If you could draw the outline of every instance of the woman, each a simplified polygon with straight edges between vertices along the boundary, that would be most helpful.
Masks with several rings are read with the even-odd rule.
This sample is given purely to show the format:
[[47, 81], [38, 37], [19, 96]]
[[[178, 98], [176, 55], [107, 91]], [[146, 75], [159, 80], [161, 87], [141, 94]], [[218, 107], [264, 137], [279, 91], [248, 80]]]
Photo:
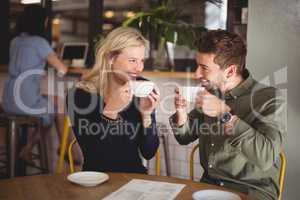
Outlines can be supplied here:
[[139, 153], [145, 158], [149, 160], [154, 156], [159, 145], [157, 133], [154, 109], [158, 106], [159, 94], [155, 89], [145, 98], [138, 98], [133, 95], [130, 88], [130, 81], [143, 79], [139, 75], [143, 71], [145, 55], [145, 51], [148, 46], [148, 42], [136, 29], [120, 27], [109, 33], [105, 40], [101, 43], [96, 55], [96, 63], [93, 69], [87, 74], [83, 76], [83, 81], [79, 83], [75, 89], [71, 90], [68, 96], [68, 112], [73, 125], [73, 130], [78, 141], [84, 156], [84, 161], [83, 170], [125, 172], [144, 173], [148, 172], [143, 165]]
[[[59, 114], [55, 112], [57, 105], [57, 97], [54, 97], [54, 102], [50, 102], [47, 97], [42, 95], [40, 88], [41, 80], [43, 77], [44, 69], [47, 62], [59, 72], [59, 74], [64, 75], [67, 71], [67, 67], [59, 60], [44, 36], [45, 32], [45, 26], [47, 21], [45, 9], [37, 5], [30, 5], [25, 8], [17, 23], [17, 36], [12, 41], [10, 45], [10, 56], [8, 78], [4, 87], [3, 100], [2, 104], [4, 111], [9, 113], [36, 116], [41, 118], [43, 127], [42, 133], [46, 133], [55, 120], [58, 133], [62, 133], [63, 127], [63, 113]], [[27, 161], [31, 161], [31, 151], [40, 136], [36, 135], [31, 138], [21, 152], [21, 157]], [[46, 109], [50, 107], [52, 111]]]

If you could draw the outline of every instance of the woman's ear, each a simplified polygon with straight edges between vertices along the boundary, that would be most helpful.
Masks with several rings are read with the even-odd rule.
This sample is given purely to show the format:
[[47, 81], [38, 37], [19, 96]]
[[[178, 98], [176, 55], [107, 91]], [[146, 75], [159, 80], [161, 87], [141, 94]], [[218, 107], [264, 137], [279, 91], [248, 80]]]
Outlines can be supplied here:
[[109, 56], [108, 62], [110, 66], [112, 66], [115, 60], [116, 56]]
[[109, 62], [108, 60], [109, 65], [113, 65], [116, 58], [117, 58], [118, 54], [116, 53], [112, 53], [108, 56], [109, 58], [108, 57]]
[[229, 66], [225, 69], [224, 73], [225, 71], [225, 77], [228, 78], [229, 78], [236, 75], [238, 71], [237, 66], [234, 64], [233, 64]]
[[113, 62], [113, 58], [110, 58], [109, 61], [109, 65], [112, 66]]

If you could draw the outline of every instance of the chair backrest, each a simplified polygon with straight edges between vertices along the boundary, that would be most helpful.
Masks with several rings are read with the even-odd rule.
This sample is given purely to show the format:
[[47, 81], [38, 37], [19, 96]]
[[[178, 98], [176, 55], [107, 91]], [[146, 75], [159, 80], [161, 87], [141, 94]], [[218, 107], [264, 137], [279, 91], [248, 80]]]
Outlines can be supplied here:
[[58, 173], [62, 173], [64, 168], [65, 154], [66, 152], [69, 134], [71, 130], [71, 125], [69, 117], [66, 116], [64, 119], [64, 126], [61, 140], [60, 149], [60, 153], [58, 161], [57, 166], [56, 172]]
[[[280, 200], [282, 199], [282, 195], [284, 186], [284, 182], [286, 167], [286, 157], [284, 153], [285, 152], [281, 152], [279, 156], [280, 156], [281, 163], [279, 179], [280, 194], [279, 195], [278, 200]], [[194, 155], [196, 151], [199, 147], [199, 144], [198, 144], [193, 147], [191, 152], [190, 155], [190, 163], [189, 161], [190, 168], [190, 179], [193, 180], [194, 178]]]
[[283, 199], [282, 198], [282, 196], [284, 185], [285, 174], [286, 168], [286, 157], [284, 152], [281, 152], [280, 155], [281, 165], [280, 172], [279, 181], [280, 193], [278, 199], [279, 200]]
[[72, 153], [72, 149], [73, 145], [78, 141], [75, 139], [73, 139], [73, 140], [70, 144], [68, 148], [68, 156], [70, 169], [70, 173], [74, 173], [75, 172], [74, 165], [74, 161]]
[[[73, 145], [78, 141], [75, 139], [73, 139], [73, 140], [70, 144], [68, 148], [68, 154], [70, 170], [70, 173], [74, 173], [75, 171], [74, 165], [74, 161], [72, 153], [72, 149]], [[160, 176], [160, 151], [158, 147], [155, 157], [156, 159], [156, 163], [155, 167], [156, 175], [159, 176]]]

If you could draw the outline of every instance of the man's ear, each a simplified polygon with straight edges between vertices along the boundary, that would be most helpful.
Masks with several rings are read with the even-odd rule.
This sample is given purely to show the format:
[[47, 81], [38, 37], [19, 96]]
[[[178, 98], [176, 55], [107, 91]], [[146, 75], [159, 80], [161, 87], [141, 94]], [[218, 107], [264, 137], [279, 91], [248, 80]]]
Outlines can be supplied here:
[[238, 69], [236, 65], [234, 64], [233, 64], [229, 66], [224, 70], [226, 78], [229, 78], [234, 76], [238, 73]]

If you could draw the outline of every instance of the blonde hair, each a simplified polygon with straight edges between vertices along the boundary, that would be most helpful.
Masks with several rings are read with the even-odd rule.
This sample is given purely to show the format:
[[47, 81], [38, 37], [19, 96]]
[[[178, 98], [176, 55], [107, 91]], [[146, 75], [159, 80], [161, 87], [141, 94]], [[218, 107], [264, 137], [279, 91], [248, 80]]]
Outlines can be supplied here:
[[82, 76], [82, 81], [77, 84], [76, 86], [93, 93], [98, 93], [102, 96], [107, 93], [108, 79], [108, 74], [111, 70], [111, 59], [121, 53], [124, 48], [132, 47], [145, 46], [148, 50], [149, 46], [149, 42], [142, 35], [139, 31], [133, 28], [125, 27], [119, 27], [110, 32], [104, 40], [100, 44], [97, 48], [96, 53], [95, 63], [92, 69], [87, 73]]

